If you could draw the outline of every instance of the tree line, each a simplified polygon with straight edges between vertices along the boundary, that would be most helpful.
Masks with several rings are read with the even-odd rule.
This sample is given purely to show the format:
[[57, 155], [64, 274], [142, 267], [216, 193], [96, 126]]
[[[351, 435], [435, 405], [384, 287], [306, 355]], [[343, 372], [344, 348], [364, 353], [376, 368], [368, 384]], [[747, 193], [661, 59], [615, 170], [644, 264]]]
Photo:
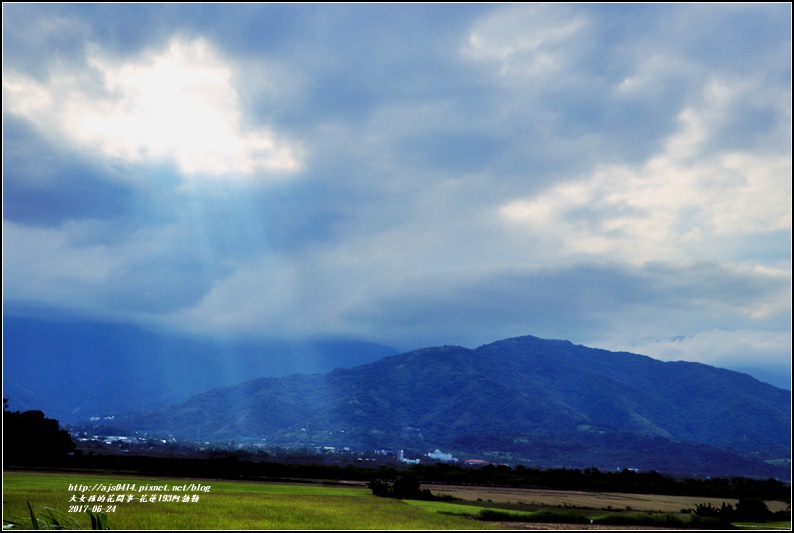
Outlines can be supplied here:
[[255, 480], [296, 479], [354, 480], [369, 483], [376, 479], [392, 485], [399, 477], [412, 479], [424, 484], [435, 483], [488, 485], [533, 488], [716, 497], [768, 501], [791, 501], [790, 483], [775, 479], [731, 478], [697, 478], [678, 479], [655, 472], [617, 471], [601, 471], [595, 468], [577, 469], [546, 469], [490, 464], [479, 468], [442, 463], [368, 467], [356, 464], [344, 465], [243, 460], [235, 454], [210, 458], [180, 458], [119, 455], [80, 454], [68, 432], [60, 428], [57, 420], [47, 419], [41, 411], [11, 412], [4, 399], [3, 426], [4, 467], [57, 466], [113, 471], [132, 471], [143, 474]]

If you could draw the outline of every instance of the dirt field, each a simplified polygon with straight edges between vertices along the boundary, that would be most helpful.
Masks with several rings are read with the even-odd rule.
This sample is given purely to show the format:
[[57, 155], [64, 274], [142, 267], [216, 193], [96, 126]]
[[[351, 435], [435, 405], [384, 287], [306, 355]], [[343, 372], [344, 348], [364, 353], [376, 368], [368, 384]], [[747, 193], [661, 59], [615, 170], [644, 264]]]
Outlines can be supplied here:
[[[433, 494], [448, 495], [470, 501], [485, 501], [518, 503], [554, 507], [573, 507], [603, 510], [655, 511], [668, 513], [679, 512], [683, 509], [692, 509], [698, 504], [709, 503], [718, 508], [723, 502], [735, 506], [739, 500], [718, 498], [616, 493], [607, 493], [513, 488], [428, 484], [421, 487], [430, 489]], [[772, 511], [785, 510], [788, 505], [784, 502], [767, 502], [767, 507]], [[594, 525], [587, 529], [597, 529]]]
[[657, 528], [646, 526], [628, 526], [600, 525], [594, 524], [590, 525], [574, 524], [544, 523], [535, 523], [525, 522], [523, 523], [509, 522], [496, 523], [503, 529], [520, 530], [558, 530], [562, 531], [581, 530], [608, 530], [612, 531], [619, 530], [639, 530], [644, 531], [661, 530], [665, 530], [668, 528]]

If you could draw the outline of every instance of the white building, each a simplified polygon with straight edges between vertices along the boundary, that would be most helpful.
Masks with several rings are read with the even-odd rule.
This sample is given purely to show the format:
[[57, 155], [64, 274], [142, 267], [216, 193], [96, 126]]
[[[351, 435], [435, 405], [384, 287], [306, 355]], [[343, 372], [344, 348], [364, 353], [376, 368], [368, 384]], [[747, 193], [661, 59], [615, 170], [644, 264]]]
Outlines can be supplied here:
[[398, 461], [408, 464], [419, 464], [420, 460], [418, 459], [406, 459], [404, 456], [404, 452], [401, 448], [398, 453]]
[[429, 458], [437, 461], [446, 462], [458, 462], [458, 459], [454, 457], [449, 453], [445, 453], [437, 449], [433, 452], [429, 452], [426, 454]]

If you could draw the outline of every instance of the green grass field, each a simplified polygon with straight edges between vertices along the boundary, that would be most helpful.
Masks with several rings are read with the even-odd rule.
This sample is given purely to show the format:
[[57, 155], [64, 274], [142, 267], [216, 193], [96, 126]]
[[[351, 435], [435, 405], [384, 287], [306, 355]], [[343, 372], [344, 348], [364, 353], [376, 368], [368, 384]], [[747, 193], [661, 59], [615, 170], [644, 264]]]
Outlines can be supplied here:
[[792, 530], [792, 525], [790, 521], [782, 521], [780, 522], [749, 523], [742, 523], [742, 522], [733, 524], [733, 525], [742, 529], [749, 530]]
[[208, 493], [195, 493], [200, 497], [198, 502], [140, 502], [138, 491], [124, 491], [124, 495], [134, 493], [136, 498], [127, 503], [102, 503], [103, 508], [115, 504], [115, 511], [107, 513], [109, 528], [114, 529], [178, 529], [215, 529], [219, 530], [252, 529], [367, 529], [371, 530], [490, 529], [490, 524], [461, 517], [442, 514], [397, 500], [375, 497], [366, 487], [356, 487], [197, 480], [163, 479], [135, 476], [51, 473], [3, 472], [3, 520], [13, 519], [31, 526], [26, 501], [35, 507], [50, 507], [71, 515], [84, 529], [90, 529], [90, 518], [86, 512], [68, 512], [71, 505], [100, 505], [96, 502], [70, 502], [71, 495], [80, 493], [68, 490], [70, 484], [88, 485], [129, 483], [172, 486], [187, 483], [200, 483], [212, 487]]
[[[323, 530], [431, 530], [454, 529], [500, 529], [500, 521], [527, 520], [546, 522], [577, 521], [584, 518], [602, 521], [607, 517], [616, 526], [636, 516], [655, 513], [662, 527], [667, 505], [678, 507], [688, 502], [675, 497], [643, 496], [647, 508], [619, 513], [617, 522], [604, 513], [617, 497], [629, 498], [633, 505], [638, 505], [637, 495], [566, 492], [568, 499], [563, 504], [538, 503], [546, 498], [556, 502], [564, 491], [539, 491], [531, 489], [508, 489], [488, 488], [487, 493], [471, 492], [470, 487], [457, 488], [445, 487], [446, 492], [463, 491], [464, 499], [453, 502], [400, 500], [375, 497], [367, 487], [350, 485], [325, 485], [318, 483], [270, 483], [146, 477], [121, 474], [115, 475], [10, 471], [3, 474], [3, 506], [4, 524], [9, 520], [30, 527], [31, 523], [27, 502], [32, 505], [37, 516], [46, 516], [49, 508], [55, 509], [59, 520], [64, 516], [74, 519], [79, 527], [90, 529], [90, 516], [85, 510], [72, 507], [86, 505], [90, 511], [99, 504], [105, 512], [110, 529], [123, 530], [267, 530]], [[94, 490], [94, 485], [136, 484], [135, 489], [112, 489], [110, 493], [124, 495], [123, 502], [70, 502], [72, 496], [108, 494], [108, 489]], [[148, 499], [177, 494], [198, 497], [197, 501], [141, 501], [142, 494]], [[742, 525], [742, 529], [790, 529], [790, 522]], [[209, 486], [209, 492], [190, 490], [181, 493], [174, 487], [191, 483]], [[165, 486], [167, 491], [139, 490], [142, 485]], [[493, 522], [473, 519], [484, 513], [491, 513]], [[70, 485], [84, 485], [92, 488], [85, 491], [70, 489]], [[679, 515], [682, 524], [689, 521], [689, 516]], [[529, 498], [538, 499], [530, 504], [525, 503]], [[468, 496], [479, 495], [476, 501]]]

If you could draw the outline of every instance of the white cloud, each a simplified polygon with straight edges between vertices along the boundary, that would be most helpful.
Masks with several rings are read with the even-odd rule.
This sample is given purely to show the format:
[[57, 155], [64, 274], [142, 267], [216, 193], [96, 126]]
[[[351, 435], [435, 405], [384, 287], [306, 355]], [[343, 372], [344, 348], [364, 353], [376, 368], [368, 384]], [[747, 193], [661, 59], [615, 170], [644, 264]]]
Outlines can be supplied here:
[[679, 115], [679, 130], [669, 137], [663, 151], [639, 166], [611, 165], [602, 167], [580, 180], [560, 184], [532, 198], [509, 202], [500, 208], [501, 217], [522, 230], [559, 244], [560, 255], [607, 255], [636, 265], [652, 261], [703, 261], [717, 259], [732, 261], [742, 254], [735, 239], [746, 235], [775, 231], [791, 231], [791, 153], [779, 151], [710, 150], [709, 143], [719, 132], [725, 116], [731, 113], [734, 98], [725, 96], [724, 84], [712, 83], [705, 88], [705, 97], [712, 104], [704, 109], [687, 107]]
[[505, 8], [479, 21], [469, 34], [468, 43], [461, 51], [465, 57], [497, 65], [499, 74], [507, 79], [541, 82], [548, 81], [547, 77], [564, 71], [568, 65], [574, 46], [589, 23], [584, 15], [571, 13], [567, 8], [545, 4]]
[[4, 103], [7, 111], [23, 116], [48, 135], [62, 135], [86, 150], [97, 151], [107, 159], [129, 162], [173, 161], [184, 176], [228, 176], [249, 177], [261, 171], [295, 172], [301, 165], [300, 149], [294, 144], [282, 139], [268, 127], [246, 128], [232, 70], [221, 55], [206, 40], [173, 38], [165, 49], [146, 52], [132, 59], [120, 60], [107, 56], [98, 46], [89, 47], [86, 55], [87, 69], [70, 64], [52, 72], [44, 83], [12, 71], [3, 75]]
[[730, 331], [713, 329], [688, 336], [663, 339], [641, 339], [633, 342], [601, 340], [597, 346], [613, 350], [626, 351], [648, 355], [661, 360], [670, 361], [686, 360], [724, 367], [741, 364], [764, 366], [785, 366], [790, 365], [791, 332], [748, 330], [738, 330]]

